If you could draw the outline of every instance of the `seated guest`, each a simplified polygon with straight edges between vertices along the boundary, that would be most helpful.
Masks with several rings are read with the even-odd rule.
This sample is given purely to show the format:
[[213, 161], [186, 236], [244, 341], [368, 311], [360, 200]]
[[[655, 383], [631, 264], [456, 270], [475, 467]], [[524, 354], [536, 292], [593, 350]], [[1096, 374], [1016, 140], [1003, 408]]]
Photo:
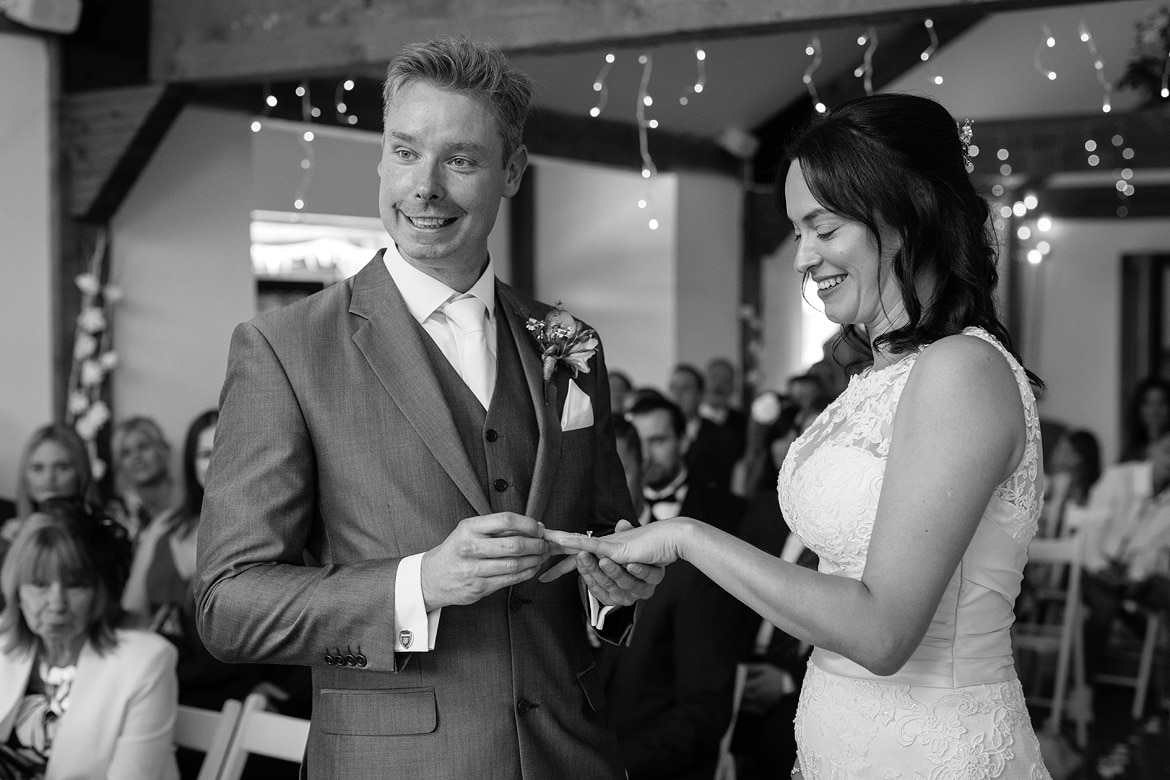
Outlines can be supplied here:
[[798, 407], [797, 424], [800, 429], [805, 429], [827, 405], [831, 399], [822, 379], [817, 375], [811, 372], [791, 377], [788, 382], [788, 395]]
[[0, 558], [19, 532], [21, 521], [30, 516], [47, 499], [57, 497], [73, 498], [94, 506], [98, 505], [98, 495], [92, 475], [90, 460], [85, 443], [72, 427], [55, 423], [42, 426], [34, 431], [25, 448], [19, 468], [15, 516], [7, 520], [0, 529]]
[[675, 367], [669, 382], [669, 396], [683, 413], [685, 424], [682, 445], [687, 467], [695, 478], [714, 481], [722, 491], [730, 491], [732, 474], [735, 464], [743, 454], [736, 439], [720, 426], [700, 415], [700, 406], [705, 393], [705, 379], [698, 369], [688, 364], [681, 364]]
[[[709, 780], [714, 774], [720, 740], [730, 721], [736, 662], [742, 651], [743, 628], [749, 611], [688, 564], [680, 562], [668, 568], [653, 597], [644, 603], [628, 648], [599, 647], [599, 672], [605, 687], [607, 716], [618, 735], [620, 748], [630, 780], [698, 778]], [[632, 406], [628, 416], [642, 443], [646, 506], [638, 521], [643, 523], [692, 511], [719, 523], [742, 514], [741, 501], [704, 482], [692, 483], [682, 458], [681, 439], [686, 423], [676, 405], [661, 397], [646, 396]]]
[[174, 483], [171, 472], [171, 448], [159, 424], [150, 417], [134, 416], [119, 423], [114, 429], [112, 445], [116, 484], [118, 495], [109, 507], [110, 514], [126, 527], [133, 538], [157, 516], [171, 509], [175, 500]]
[[1125, 426], [1125, 437], [1120, 462], [1130, 462], [1147, 458], [1147, 448], [1155, 439], [1170, 431], [1170, 382], [1156, 376], [1146, 378], [1139, 383], [1132, 396], [1126, 413]]
[[[196, 631], [191, 579], [195, 569], [196, 539], [207, 471], [218, 417], [216, 409], [199, 414], [190, 426], [185, 437], [183, 456], [184, 497], [179, 506], [156, 517], [139, 534], [128, 581], [122, 599], [122, 606], [138, 625], [150, 627], [172, 641], [178, 649], [179, 703], [217, 711], [230, 698], [242, 700], [251, 692], [264, 693], [276, 707], [288, 700], [290, 693], [284, 686], [294, 684], [303, 697], [299, 704], [307, 704], [309, 680], [307, 670], [273, 665], [247, 664], [227, 664], [219, 661], [206, 650]], [[291, 713], [307, 716], [307, 711]]]
[[60, 778], [79, 779], [136, 778], [170, 780], [178, 775], [172, 752], [177, 700], [174, 647], [154, 633], [119, 629], [119, 598], [129, 547], [123, 531], [115, 524], [97, 522], [78, 502], [52, 498], [24, 523], [0, 571], [0, 588], [6, 603], [0, 615], [0, 776]]
[[1086, 661], [1090, 672], [1099, 672], [1105, 645], [1099, 638], [1107, 636], [1125, 600], [1141, 601], [1149, 592], [1148, 583], [1159, 569], [1170, 545], [1170, 434], [1164, 433], [1147, 446], [1148, 460], [1122, 463], [1107, 469], [1091, 493], [1086, 512], [1088, 519], [1081, 533], [1087, 534], [1083, 586], [1084, 599], [1090, 610], [1086, 624]]
[[1101, 476], [1100, 448], [1096, 437], [1089, 430], [1068, 430], [1061, 435], [1053, 446], [1051, 459], [1046, 462], [1048, 477], [1045, 482], [1045, 499], [1040, 522], [1039, 536], [1057, 537], [1062, 535], [1064, 510], [1067, 505], [1085, 506], [1093, 487]]
[[736, 384], [736, 369], [728, 358], [718, 357], [710, 360], [706, 365], [705, 394], [699, 410], [702, 417], [713, 422], [726, 432], [733, 442], [733, 450], [738, 460], [744, 456], [748, 423], [747, 416], [735, 406], [733, 397]]
[[609, 373], [609, 387], [611, 403], [611, 410], [615, 418], [623, 414], [629, 402], [633, 389], [633, 384], [628, 375], [619, 370], [611, 369]]

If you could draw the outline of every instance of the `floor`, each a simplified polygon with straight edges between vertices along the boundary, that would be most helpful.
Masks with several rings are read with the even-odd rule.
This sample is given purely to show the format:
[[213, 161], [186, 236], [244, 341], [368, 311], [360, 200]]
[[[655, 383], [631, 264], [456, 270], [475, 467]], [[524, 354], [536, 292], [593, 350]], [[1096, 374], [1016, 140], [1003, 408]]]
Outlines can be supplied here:
[[[1167, 780], [1170, 776], [1170, 727], [1168, 723], [1168, 712], [1165, 706], [1148, 706], [1141, 722], [1131, 719], [1132, 689], [1112, 686], [1098, 686], [1094, 694], [1094, 722], [1090, 725], [1088, 746], [1080, 758], [1080, 765], [1065, 780]], [[1054, 780], [1060, 779], [1054, 770]]]

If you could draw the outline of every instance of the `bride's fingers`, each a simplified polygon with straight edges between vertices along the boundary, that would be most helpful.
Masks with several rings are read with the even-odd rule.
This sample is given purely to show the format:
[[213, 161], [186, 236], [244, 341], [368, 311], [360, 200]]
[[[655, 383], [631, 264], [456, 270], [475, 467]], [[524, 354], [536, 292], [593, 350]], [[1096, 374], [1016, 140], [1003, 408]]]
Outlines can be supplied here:
[[567, 557], [550, 568], [538, 577], [538, 580], [543, 583], [551, 582], [570, 572], [576, 571], [575, 554], [569, 554]]
[[565, 552], [576, 551], [585, 551], [594, 552], [598, 541], [597, 537], [551, 529], [545, 529], [544, 538], [547, 542], [560, 548]]

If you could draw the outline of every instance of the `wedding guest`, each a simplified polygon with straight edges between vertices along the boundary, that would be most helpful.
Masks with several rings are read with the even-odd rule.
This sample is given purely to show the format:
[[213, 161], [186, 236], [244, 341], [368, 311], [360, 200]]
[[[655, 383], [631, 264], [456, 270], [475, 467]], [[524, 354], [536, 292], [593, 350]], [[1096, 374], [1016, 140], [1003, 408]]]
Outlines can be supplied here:
[[1086, 535], [1086, 542], [1082, 591], [1089, 613], [1085, 623], [1085, 661], [1089, 673], [1102, 672], [1107, 650], [1106, 641], [1127, 600], [1142, 601], [1147, 594], [1157, 596], [1157, 589], [1148, 588], [1154, 577], [1167, 574], [1163, 565], [1164, 558], [1170, 551], [1170, 430], [1147, 444], [1145, 459], [1120, 463], [1107, 469], [1092, 491], [1086, 506], [1086, 524], [1079, 532]]
[[778, 481], [781, 509], [793, 532], [821, 558], [816, 572], [786, 562], [706, 523], [680, 516], [602, 539], [548, 530], [545, 536], [566, 549], [588, 550], [624, 562], [669, 563], [681, 558], [709, 576], [779, 629], [814, 646], [795, 721], [799, 760], [794, 777], [878, 777], [892, 774], [1048, 778], [1014, 666], [1009, 632], [1028, 543], [1036, 532], [1041, 490], [1039, 427], [1031, 377], [1020, 363], [994, 307], [998, 277], [988, 207], [966, 173], [968, 134], [938, 102], [910, 95], [882, 94], [851, 100], [817, 118], [791, 142], [777, 188], [796, 234], [795, 270], [815, 283], [827, 317], [850, 331], [865, 328], [873, 361], [791, 446]]
[[611, 409], [615, 415], [623, 414], [626, 409], [630, 397], [633, 391], [633, 385], [628, 375], [619, 370], [611, 370], [609, 374], [609, 384]]
[[500, 50], [463, 39], [407, 45], [390, 63], [385, 85], [379, 209], [391, 242], [351, 279], [235, 328], [197, 542], [196, 602], [201, 637], [220, 660], [312, 666], [314, 694], [304, 772], [311, 778], [417, 777], [623, 778], [616, 736], [605, 720], [586, 617], [604, 641], [623, 642], [635, 631], [635, 601], [651, 596], [664, 571], [654, 566], [623, 567], [587, 554], [558, 561], [555, 572], [576, 572], [549, 585], [533, 581], [554, 552], [543, 537], [545, 527], [605, 534], [633, 513], [614, 443], [604, 351], [594, 331], [558, 308], [537, 302], [497, 280], [487, 240], [502, 200], [518, 193], [528, 157], [520, 138], [532, 98], [532, 81], [509, 64]]
[[16, 503], [18, 513], [0, 526], [0, 560], [18, 533], [23, 520], [31, 515], [47, 499], [57, 497], [73, 498], [92, 506], [98, 506], [98, 493], [92, 475], [91, 464], [85, 443], [72, 427], [54, 422], [37, 428], [30, 437], [25, 447], [19, 468]]
[[721, 489], [730, 492], [732, 472], [742, 452], [737, 450], [737, 442], [730, 434], [718, 425], [700, 414], [700, 406], [706, 390], [704, 375], [695, 367], [684, 363], [675, 367], [668, 382], [669, 397], [681, 410], [686, 421], [683, 445], [687, 467], [696, 479], [713, 480]]
[[1084, 507], [1088, 500], [1090, 492], [1101, 476], [1101, 460], [1099, 443], [1093, 433], [1084, 429], [1068, 430], [1053, 444], [1051, 460], [1046, 461], [1048, 474], [1045, 485], [1045, 500], [1042, 512], [1040, 536], [1058, 537], [1064, 534], [1065, 508], [1070, 505]]
[[0, 614], [0, 776], [91, 779], [132, 778], [167, 780], [178, 777], [173, 755], [173, 731], [176, 714], [175, 649], [155, 633], [121, 629], [118, 596], [130, 545], [121, 526], [95, 519], [77, 501], [50, 498], [25, 523], [0, 571], [0, 590], [6, 603]]
[[109, 513], [125, 526], [133, 538], [156, 517], [172, 508], [175, 498], [175, 484], [171, 471], [171, 448], [160, 426], [154, 419], [144, 416], [135, 416], [119, 422], [113, 431], [112, 444], [117, 495], [108, 507]]
[[[721, 738], [730, 721], [736, 669], [749, 612], [695, 569], [686, 563], [670, 567], [652, 598], [642, 605], [638, 625], [628, 647], [603, 646], [599, 651], [598, 667], [605, 693], [607, 716], [619, 734], [619, 743], [629, 780], [708, 780], [713, 776]], [[742, 509], [742, 502], [707, 482], [693, 482], [682, 457], [683, 414], [669, 399], [649, 397], [636, 402], [627, 415], [642, 445], [643, 505], [638, 521], [642, 525], [684, 513], [728, 524]]]
[[732, 361], [723, 357], [716, 357], [707, 362], [705, 373], [705, 394], [698, 413], [704, 418], [711, 421], [721, 428], [731, 441], [731, 451], [735, 456], [737, 461], [743, 457], [746, 444], [748, 421], [744, 412], [737, 408], [733, 397], [736, 389], [736, 371]]
[[1150, 443], [1170, 429], [1170, 383], [1160, 377], [1147, 377], [1140, 382], [1133, 393], [1127, 410], [1125, 424], [1125, 438], [1119, 463], [1145, 459], [1146, 449]]

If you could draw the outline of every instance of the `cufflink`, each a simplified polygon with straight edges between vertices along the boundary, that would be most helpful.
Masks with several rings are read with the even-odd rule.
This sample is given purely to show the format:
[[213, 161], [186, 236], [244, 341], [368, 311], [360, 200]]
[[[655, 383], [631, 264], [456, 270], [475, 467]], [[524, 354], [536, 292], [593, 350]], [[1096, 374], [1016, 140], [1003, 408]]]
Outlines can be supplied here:
[[399, 641], [404, 649], [409, 649], [413, 641], [413, 632], [408, 629], [402, 629], [399, 633]]

